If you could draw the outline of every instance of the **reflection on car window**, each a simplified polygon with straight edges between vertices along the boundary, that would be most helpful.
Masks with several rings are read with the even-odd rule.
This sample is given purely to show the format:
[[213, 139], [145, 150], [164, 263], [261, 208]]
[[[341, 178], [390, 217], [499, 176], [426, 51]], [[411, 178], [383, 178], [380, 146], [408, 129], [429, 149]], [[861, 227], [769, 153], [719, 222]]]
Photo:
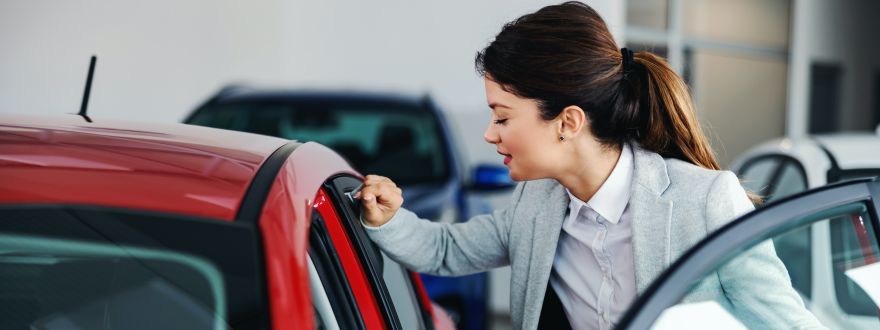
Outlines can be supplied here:
[[261, 102], [257, 103], [238, 103], [210, 106], [199, 110], [190, 122], [198, 125], [256, 133], [303, 141], [315, 141], [330, 147], [348, 159], [357, 170], [366, 173], [373, 173], [390, 177], [399, 184], [428, 183], [443, 182], [448, 175], [446, 148], [437, 118], [428, 110], [393, 104], [383, 106], [334, 104], [330, 102], [320, 103], [282, 103]]
[[127, 246], [111, 242], [99, 243], [12, 234], [0, 234], [0, 277], [4, 286], [0, 308], [0, 329], [52, 329], [69, 328], [92, 329], [225, 329], [225, 297], [222, 274], [212, 263], [201, 258], [172, 251]]
[[[879, 310], [863, 288], [845, 274], [848, 270], [874, 263], [880, 258], [877, 242], [871, 238], [876, 237], [875, 230], [869, 223], [865, 223], [866, 218], [862, 215], [846, 215], [835, 219], [830, 223], [832, 256], [832, 262], [831, 269], [833, 274], [835, 293], [840, 307], [849, 314], [877, 317]], [[876, 274], [879, 279], [880, 274]]]
[[[834, 315], [839, 307], [826, 304], [804, 304], [801, 298], [791, 286], [789, 275], [795, 276], [775, 256], [773, 244], [777, 239], [804, 228], [795, 228], [769, 238], [757, 237], [752, 243], [734, 251], [719, 259], [722, 263], [705, 274], [677, 304], [668, 308], [657, 321], [654, 328], [678, 329], [685, 325], [689, 328], [746, 328], [777, 329], [825, 327], [836, 329], [876, 328], [877, 304], [866, 295], [860, 283], [852, 280], [853, 271], [864, 273], [879, 271], [877, 262], [880, 255], [873, 226], [864, 203], [853, 203], [828, 210], [798, 222], [832, 228], [832, 235], [839, 238], [831, 259], [825, 259], [820, 265], [823, 270], [834, 274], [833, 278], [823, 277], [814, 277], [816, 292], [837, 292], [840, 306], [873, 317], [862, 323], [844, 320]], [[706, 318], [693, 315], [717, 315], [721, 317]], [[812, 258], [812, 254], [804, 253], [799, 258]], [[706, 320], [701, 325], [698, 320]], [[870, 278], [871, 274], [861, 276]]]

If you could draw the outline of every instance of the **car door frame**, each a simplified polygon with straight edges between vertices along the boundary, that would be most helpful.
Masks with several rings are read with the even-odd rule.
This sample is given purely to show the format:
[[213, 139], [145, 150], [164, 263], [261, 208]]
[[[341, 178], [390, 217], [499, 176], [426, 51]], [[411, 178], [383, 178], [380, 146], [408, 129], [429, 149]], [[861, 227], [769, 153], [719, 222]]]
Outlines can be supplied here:
[[[648, 329], [665, 309], [676, 304], [704, 274], [718, 266], [722, 257], [737, 248], [752, 241], [757, 236], [771, 236], [798, 226], [806, 225], [825, 219], [805, 219], [810, 215], [835, 207], [863, 201], [867, 206], [872, 228], [880, 228], [878, 221], [878, 212], [880, 202], [880, 183], [875, 179], [861, 179], [834, 184], [810, 190], [781, 199], [732, 221], [708, 236], [685, 253], [653, 282], [649, 287], [630, 307], [618, 323], [617, 329]], [[880, 236], [880, 231], [875, 231], [875, 236]], [[874, 238], [880, 242], [880, 237]]]

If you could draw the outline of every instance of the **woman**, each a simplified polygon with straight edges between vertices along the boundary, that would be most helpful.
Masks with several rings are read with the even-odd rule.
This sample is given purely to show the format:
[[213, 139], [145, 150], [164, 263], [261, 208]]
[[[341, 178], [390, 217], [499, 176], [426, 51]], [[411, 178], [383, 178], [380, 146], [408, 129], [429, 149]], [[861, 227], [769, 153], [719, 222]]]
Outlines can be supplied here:
[[[734, 174], [721, 171], [696, 118], [686, 85], [662, 59], [650, 53], [619, 49], [601, 18], [592, 8], [574, 1], [559, 5], [549, 6], [507, 24], [488, 47], [476, 55], [477, 71], [483, 76], [492, 120], [483, 137], [496, 147], [518, 184], [509, 207], [456, 224], [441, 224], [419, 219], [411, 212], [402, 208], [401, 190], [387, 178], [369, 175], [358, 197], [362, 199], [363, 221], [371, 238], [391, 257], [418, 272], [443, 275], [460, 275], [511, 265], [511, 313], [515, 327], [526, 329], [549, 326], [560, 319], [579, 329], [610, 329], [628, 306], [673, 260], [713, 230], [753, 207]], [[820, 327], [791, 286], [785, 268], [768, 243], [758, 247], [734, 269], [723, 268], [700, 284], [698, 299], [719, 299], [750, 327]]]

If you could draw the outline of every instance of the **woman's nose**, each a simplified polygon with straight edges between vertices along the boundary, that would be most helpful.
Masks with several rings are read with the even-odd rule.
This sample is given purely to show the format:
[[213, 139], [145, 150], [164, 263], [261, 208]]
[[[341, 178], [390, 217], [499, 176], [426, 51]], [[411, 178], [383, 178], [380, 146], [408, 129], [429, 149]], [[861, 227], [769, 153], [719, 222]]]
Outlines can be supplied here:
[[491, 122], [490, 121], [489, 125], [484, 132], [484, 140], [488, 143], [493, 144], [497, 144], [499, 141], [498, 135]]

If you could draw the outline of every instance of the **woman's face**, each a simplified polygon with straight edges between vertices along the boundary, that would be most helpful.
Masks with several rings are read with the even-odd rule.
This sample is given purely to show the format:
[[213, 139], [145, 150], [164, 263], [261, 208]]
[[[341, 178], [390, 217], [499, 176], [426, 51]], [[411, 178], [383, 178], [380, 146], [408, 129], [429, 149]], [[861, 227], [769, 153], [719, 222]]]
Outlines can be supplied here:
[[561, 167], [560, 159], [561, 150], [556, 121], [546, 121], [541, 118], [537, 101], [520, 97], [504, 90], [498, 83], [486, 77], [484, 81], [488, 105], [492, 110], [492, 117], [484, 134], [484, 138], [487, 142], [495, 145], [497, 152], [503, 156], [505, 165], [509, 167], [511, 179], [518, 181], [531, 180], [551, 177]]

